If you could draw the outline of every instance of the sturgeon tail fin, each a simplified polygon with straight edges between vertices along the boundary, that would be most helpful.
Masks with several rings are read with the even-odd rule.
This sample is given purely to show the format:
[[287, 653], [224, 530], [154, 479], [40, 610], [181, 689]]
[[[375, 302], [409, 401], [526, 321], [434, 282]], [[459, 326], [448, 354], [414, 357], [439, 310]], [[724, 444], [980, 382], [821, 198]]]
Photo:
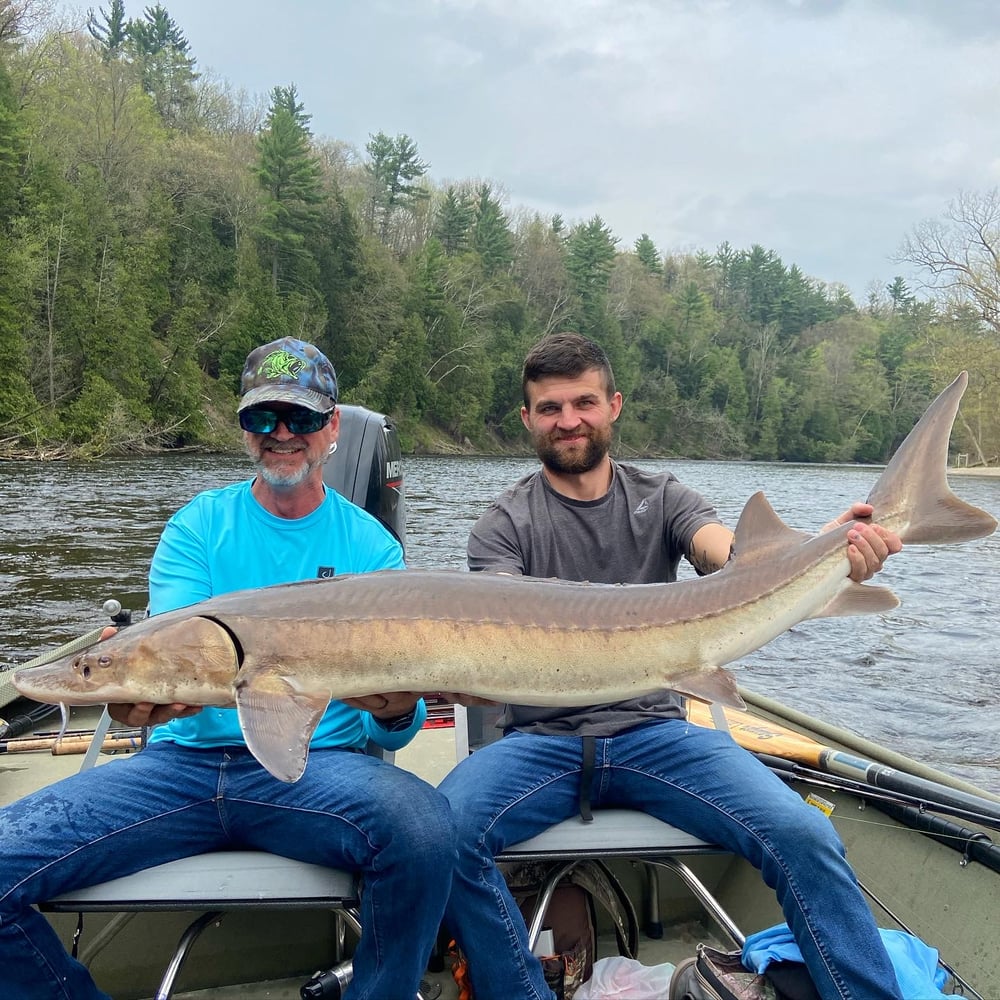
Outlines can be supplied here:
[[867, 499], [874, 508], [872, 520], [897, 532], [904, 543], [941, 544], [970, 540], [990, 535], [997, 527], [997, 520], [987, 512], [963, 501], [951, 491], [947, 479], [949, 439], [960, 401], [968, 384], [968, 373], [963, 371], [933, 402], [897, 450]]

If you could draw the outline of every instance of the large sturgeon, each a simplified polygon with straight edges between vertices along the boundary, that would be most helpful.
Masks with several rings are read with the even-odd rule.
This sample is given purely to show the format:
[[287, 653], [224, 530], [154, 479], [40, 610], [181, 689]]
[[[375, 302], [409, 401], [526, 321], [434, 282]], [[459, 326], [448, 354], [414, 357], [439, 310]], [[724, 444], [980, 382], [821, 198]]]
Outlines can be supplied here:
[[[15, 674], [16, 689], [32, 699], [76, 705], [136, 701], [237, 707], [246, 743], [264, 767], [281, 780], [296, 781], [304, 769], [311, 735], [330, 700], [396, 691], [453, 691], [500, 701], [534, 705], [586, 705], [621, 700], [664, 688], [742, 708], [735, 681], [721, 666], [746, 655], [804, 619], [888, 611], [900, 602], [888, 588], [850, 582], [845, 525], [816, 536], [791, 529], [781, 521], [761, 492], [747, 502], [735, 531], [735, 558], [716, 575], [671, 584], [601, 585], [453, 571], [386, 571], [235, 592], [144, 620], [81, 653]], [[949, 436], [968, 378], [964, 371], [930, 406], [881, 475], [870, 496], [875, 521], [897, 532], [905, 543], [949, 543], [987, 536], [998, 526], [993, 516], [958, 499], [946, 479]]]

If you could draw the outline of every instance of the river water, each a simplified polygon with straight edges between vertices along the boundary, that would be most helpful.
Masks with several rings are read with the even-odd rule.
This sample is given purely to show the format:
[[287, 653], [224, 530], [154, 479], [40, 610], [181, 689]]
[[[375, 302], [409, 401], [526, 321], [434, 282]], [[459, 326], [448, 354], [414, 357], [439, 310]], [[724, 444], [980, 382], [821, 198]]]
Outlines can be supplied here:
[[[903, 604], [889, 614], [804, 622], [733, 667], [743, 685], [1000, 794], [1000, 721], [997, 662], [1000, 654], [1000, 537], [996, 536], [949, 547], [910, 546], [888, 563], [876, 582], [893, 587]], [[245, 478], [249, 467], [244, 457], [175, 455], [81, 463], [0, 463], [3, 512], [0, 522], [0, 606], [4, 608], [0, 662], [24, 662], [108, 621], [100, 608], [112, 596], [128, 608], [143, 609], [149, 560], [166, 518], [199, 490]], [[496, 494], [536, 464], [528, 459], [412, 457], [403, 461], [408, 514], [407, 561], [412, 567], [463, 567], [466, 537], [474, 520]], [[651, 469], [669, 468], [712, 500], [727, 523], [734, 524], [747, 497], [763, 489], [779, 514], [794, 527], [815, 530], [868, 493], [880, 470], [865, 467], [645, 461], [635, 463]], [[953, 477], [951, 486], [964, 499], [1000, 516], [1000, 478]]]

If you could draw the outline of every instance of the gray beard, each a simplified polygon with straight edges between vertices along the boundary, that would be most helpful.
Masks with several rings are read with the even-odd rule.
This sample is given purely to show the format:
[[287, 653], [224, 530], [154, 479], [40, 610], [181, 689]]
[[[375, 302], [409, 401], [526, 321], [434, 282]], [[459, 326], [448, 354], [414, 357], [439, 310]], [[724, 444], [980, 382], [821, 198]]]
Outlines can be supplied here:
[[[291, 489], [299, 485], [307, 479], [320, 462], [308, 462], [295, 473], [285, 474], [279, 474], [265, 467], [263, 449], [256, 451], [250, 446], [249, 442], [245, 442], [245, 449], [253, 461], [258, 476], [271, 487], [277, 490]], [[329, 456], [324, 456], [323, 462]]]
[[256, 463], [258, 475], [270, 486], [275, 489], [289, 489], [299, 485], [307, 479], [314, 468], [314, 464], [308, 463], [300, 468], [297, 472], [286, 474], [279, 474], [272, 470], [265, 467], [263, 461]]

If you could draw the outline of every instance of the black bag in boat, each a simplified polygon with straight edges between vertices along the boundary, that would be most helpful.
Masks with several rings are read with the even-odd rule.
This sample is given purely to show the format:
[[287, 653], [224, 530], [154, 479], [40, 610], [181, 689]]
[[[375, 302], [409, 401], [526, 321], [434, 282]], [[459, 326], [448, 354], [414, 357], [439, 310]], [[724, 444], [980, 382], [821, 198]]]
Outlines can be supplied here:
[[747, 970], [741, 962], [741, 951], [725, 952], [699, 943], [696, 955], [679, 963], [674, 971], [669, 988], [669, 1000], [821, 1000], [804, 964], [791, 961], [772, 962], [762, 974]]

